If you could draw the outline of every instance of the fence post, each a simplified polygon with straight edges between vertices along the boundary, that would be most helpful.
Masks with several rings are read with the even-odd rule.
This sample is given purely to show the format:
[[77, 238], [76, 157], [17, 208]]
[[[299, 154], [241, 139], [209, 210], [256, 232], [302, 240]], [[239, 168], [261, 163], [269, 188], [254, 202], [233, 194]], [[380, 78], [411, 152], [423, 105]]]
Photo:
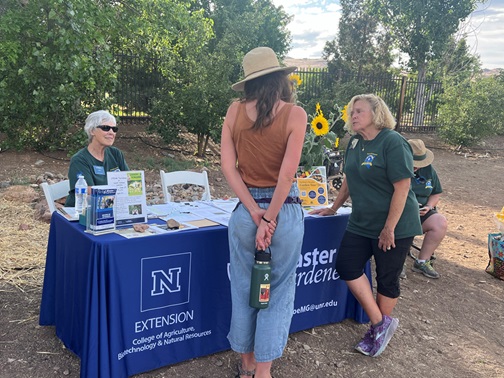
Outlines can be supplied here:
[[407, 80], [407, 76], [406, 74], [402, 74], [401, 85], [400, 97], [399, 101], [399, 105], [396, 120], [397, 118], [396, 131], [400, 133], [401, 127], [401, 121], [403, 110], [405, 98]]

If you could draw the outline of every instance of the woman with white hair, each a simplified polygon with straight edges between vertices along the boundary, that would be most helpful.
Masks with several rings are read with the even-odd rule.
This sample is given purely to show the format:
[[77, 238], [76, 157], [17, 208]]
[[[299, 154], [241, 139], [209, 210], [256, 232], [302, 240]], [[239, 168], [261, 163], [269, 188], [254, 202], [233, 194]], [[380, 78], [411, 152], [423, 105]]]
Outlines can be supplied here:
[[66, 199], [65, 206], [71, 207], [75, 206], [75, 185], [79, 175], [83, 175], [88, 185], [107, 185], [107, 172], [122, 171], [127, 171], [129, 168], [121, 151], [113, 146], [118, 130], [115, 117], [105, 110], [100, 110], [92, 113], [86, 118], [84, 129], [88, 137], [88, 145], [80, 150], [72, 156], [70, 163], [68, 176], [71, 189]]

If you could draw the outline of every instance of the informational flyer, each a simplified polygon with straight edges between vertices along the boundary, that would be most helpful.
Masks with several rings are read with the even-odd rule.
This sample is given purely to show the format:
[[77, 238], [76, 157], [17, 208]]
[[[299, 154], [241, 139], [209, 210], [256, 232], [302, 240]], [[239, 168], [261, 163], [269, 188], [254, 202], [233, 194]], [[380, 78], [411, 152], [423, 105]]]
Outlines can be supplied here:
[[86, 217], [89, 217], [89, 231], [94, 234], [96, 234], [113, 231], [115, 228], [115, 213], [114, 211], [116, 194], [117, 190], [115, 187], [108, 185], [91, 186], [90, 206], [90, 210]]
[[297, 177], [297, 184], [299, 191], [299, 196], [302, 201], [302, 206], [315, 206], [328, 205], [328, 191], [326, 169], [324, 166], [317, 166], [307, 170], [305, 170], [303, 166], [298, 168]]
[[117, 188], [116, 197], [114, 207], [116, 222], [116, 226], [126, 225], [138, 223], [147, 223], [147, 215], [146, 192], [144, 171], [119, 171], [117, 172], [107, 172], [107, 176], [108, 184]]

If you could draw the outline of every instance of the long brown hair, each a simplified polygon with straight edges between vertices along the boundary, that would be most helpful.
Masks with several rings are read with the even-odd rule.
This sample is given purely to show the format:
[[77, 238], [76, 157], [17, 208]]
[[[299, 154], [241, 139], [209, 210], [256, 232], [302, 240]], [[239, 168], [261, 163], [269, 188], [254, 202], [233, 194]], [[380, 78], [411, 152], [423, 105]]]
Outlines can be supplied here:
[[277, 101], [282, 100], [286, 102], [292, 102], [293, 100], [292, 86], [288, 77], [284, 72], [275, 72], [273, 73], [256, 78], [245, 83], [244, 93], [244, 97], [241, 101], [243, 102], [256, 100], [257, 118], [253, 125], [252, 129], [257, 130], [269, 126], [273, 120], [272, 112]]

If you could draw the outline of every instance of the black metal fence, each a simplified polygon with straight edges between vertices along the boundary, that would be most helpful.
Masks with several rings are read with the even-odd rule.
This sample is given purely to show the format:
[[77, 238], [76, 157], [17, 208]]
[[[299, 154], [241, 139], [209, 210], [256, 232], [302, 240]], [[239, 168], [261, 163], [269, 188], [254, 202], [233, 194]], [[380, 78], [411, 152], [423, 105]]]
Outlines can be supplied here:
[[[397, 129], [409, 132], [434, 132], [437, 126], [438, 103], [437, 99], [442, 90], [441, 82], [419, 82], [415, 80], [410, 80], [405, 76], [383, 75], [359, 75], [351, 73], [343, 73], [331, 74], [325, 69], [303, 69], [296, 72], [303, 81], [302, 88], [299, 95], [300, 101], [305, 104], [327, 97], [328, 93], [334, 93], [342, 86], [348, 86], [353, 84], [368, 93], [374, 93], [382, 97], [396, 117], [398, 124]], [[113, 113], [123, 121], [150, 119], [149, 110], [156, 91], [162, 88], [164, 79], [159, 68], [160, 62], [159, 58], [118, 54], [115, 59], [120, 67], [117, 90], [113, 93], [115, 104]]]
[[437, 126], [438, 102], [438, 97], [442, 92], [441, 82], [432, 81], [424, 82], [409, 79], [406, 75], [402, 76], [386, 75], [361, 75], [340, 72], [336, 74], [331, 74], [325, 69], [308, 69], [296, 71], [303, 82], [299, 98], [301, 102], [308, 103], [312, 99], [323, 98], [325, 94], [337, 92], [340, 87], [353, 85], [361, 89], [361, 92], [378, 94], [388, 105], [398, 122], [397, 129], [405, 132], [427, 133], [435, 131]]
[[121, 121], [130, 120], [143, 120], [150, 119], [149, 112], [151, 102], [154, 97], [157, 90], [163, 87], [164, 78], [160, 71], [160, 58], [147, 56], [141, 56], [122, 54], [117, 54], [115, 57], [119, 66], [118, 83], [116, 90], [113, 94], [115, 105], [113, 109], [114, 115], [120, 117]]

